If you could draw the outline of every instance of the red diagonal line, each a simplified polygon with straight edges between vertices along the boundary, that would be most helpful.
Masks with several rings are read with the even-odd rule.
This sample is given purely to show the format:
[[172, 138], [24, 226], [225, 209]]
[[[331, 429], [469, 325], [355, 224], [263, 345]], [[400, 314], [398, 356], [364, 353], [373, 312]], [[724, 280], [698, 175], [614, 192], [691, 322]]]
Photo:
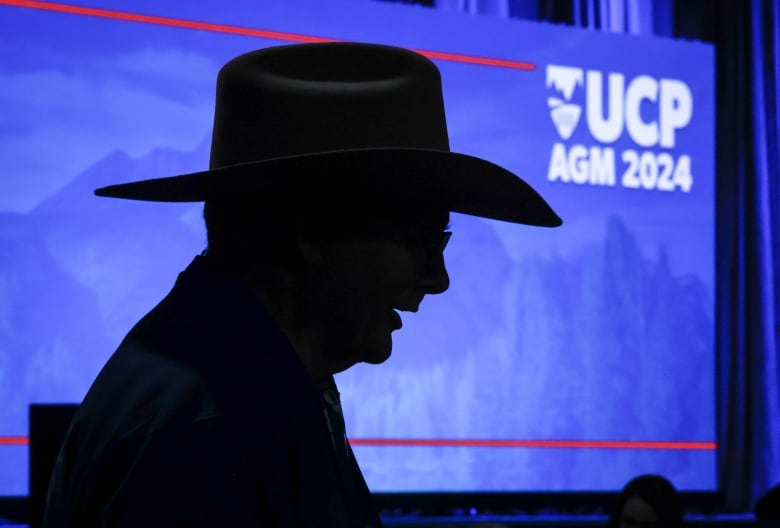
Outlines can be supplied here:
[[0, 446], [17, 445], [28, 445], [29, 441], [28, 437], [16, 436], [0, 436]]
[[[29, 0], [0, 0], [0, 5], [5, 5], [71, 14], [181, 28], [287, 41], [312, 43], [317, 42], [337, 42], [339, 39], [243, 27], [136, 13], [58, 3]], [[415, 51], [432, 59], [516, 69], [528, 71], [534, 70], [535, 64], [527, 62], [435, 51], [415, 49]]]
[[0, 4], [63, 13], [126, 21], [145, 23], [149, 24], [215, 32], [281, 40], [290, 40], [298, 42], [330, 42], [336, 39], [332, 39], [281, 32], [253, 29], [242, 27], [151, 15], [58, 3], [29, 0], [0, 0]]
[[609, 449], [647, 449], [670, 450], [714, 450], [718, 447], [716, 442], [681, 441], [589, 440], [513, 440], [475, 439], [445, 439], [360, 438], [349, 440], [352, 445], [377, 446], [449, 447], [490, 447], [513, 448], [586, 448]]
[[531, 71], [535, 70], [535, 65], [529, 62], [490, 58], [442, 52], [413, 49], [412, 50], [431, 59], [435, 59], [456, 62], [475, 64], [492, 66]]

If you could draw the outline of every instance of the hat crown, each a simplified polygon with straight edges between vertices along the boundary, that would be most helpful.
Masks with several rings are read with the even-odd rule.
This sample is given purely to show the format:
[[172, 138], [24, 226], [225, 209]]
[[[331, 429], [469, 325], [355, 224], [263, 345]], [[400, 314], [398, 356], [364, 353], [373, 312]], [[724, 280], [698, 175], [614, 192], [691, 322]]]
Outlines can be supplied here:
[[368, 148], [412, 148], [450, 151], [443, 104], [440, 74], [434, 64], [423, 56], [400, 48], [366, 44], [328, 43], [284, 46], [259, 50], [242, 55], [230, 61], [221, 69], [218, 78], [210, 165], [212, 169], [238, 164], [284, 157]]

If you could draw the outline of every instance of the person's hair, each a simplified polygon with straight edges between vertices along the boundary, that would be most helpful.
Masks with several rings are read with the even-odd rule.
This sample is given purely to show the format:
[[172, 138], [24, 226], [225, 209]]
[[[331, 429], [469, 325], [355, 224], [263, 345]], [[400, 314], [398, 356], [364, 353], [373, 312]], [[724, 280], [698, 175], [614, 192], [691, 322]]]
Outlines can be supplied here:
[[203, 213], [207, 237], [207, 255], [224, 265], [240, 271], [260, 262], [283, 264], [289, 264], [296, 239], [299, 205], [288, 196], [278, 196], [274, 199], [258, 195], [219, 197], [205, 201]]
[[651, 474], [636, 477], [627, 483], [621, 492], [616, 505], [610, 515], [609, 528], [619, 528], [621, 515], [626, 502], [633, 497], [638, 497], [652, 507], [656, 514], [658, 526], [666, 528], [681, 528], [683, 519], [681, 503], [677, 491], [671, 482], [663, 476]]

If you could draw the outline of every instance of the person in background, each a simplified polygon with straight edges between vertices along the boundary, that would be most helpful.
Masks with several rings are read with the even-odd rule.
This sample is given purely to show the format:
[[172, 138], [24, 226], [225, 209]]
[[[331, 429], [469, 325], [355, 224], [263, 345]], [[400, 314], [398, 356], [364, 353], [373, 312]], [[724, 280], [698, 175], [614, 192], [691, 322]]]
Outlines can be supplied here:
[[616, 506], [611, 513], [608, 528], [681, 528], [683, 524], [682, 510], [679, 496], [675, 488], [669, 480], [660, 475], [649, 474], [636, 477], [627, 483], [621, 492]]

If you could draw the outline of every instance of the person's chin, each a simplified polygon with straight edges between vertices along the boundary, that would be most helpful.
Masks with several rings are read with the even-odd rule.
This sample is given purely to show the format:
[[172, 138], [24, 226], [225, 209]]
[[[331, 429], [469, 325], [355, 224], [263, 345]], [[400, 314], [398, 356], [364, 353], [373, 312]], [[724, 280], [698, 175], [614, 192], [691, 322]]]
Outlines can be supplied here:
[[365, 348], [361, 356], [361, 361], [365, 363], [377, 365], [383, 363], [389, 359], [392, 353], [392, 338], [389, 332], [386, 339], [380, 340], [380, 342], [374, 343]]
[[391, 351], [387, 351], [386, 353], [380, 353], [382, 354], [377, 353], [369, 355], [363, 359], [363, 362], [374, 365], [378, 365], [383, 363], [389, 359], [391, 355]]
[[341, 372], [348, 369], [358, 363], [364, 363], [374, 365], [378, 365], [383, 363], [388, 360], [391, 355], [392, 350], [391, 343], [373, 343], [369, 345], [358, 346], [352, 348], [351, 353], [345, 355], [341, 363], [337, 368], [335, 373]]

